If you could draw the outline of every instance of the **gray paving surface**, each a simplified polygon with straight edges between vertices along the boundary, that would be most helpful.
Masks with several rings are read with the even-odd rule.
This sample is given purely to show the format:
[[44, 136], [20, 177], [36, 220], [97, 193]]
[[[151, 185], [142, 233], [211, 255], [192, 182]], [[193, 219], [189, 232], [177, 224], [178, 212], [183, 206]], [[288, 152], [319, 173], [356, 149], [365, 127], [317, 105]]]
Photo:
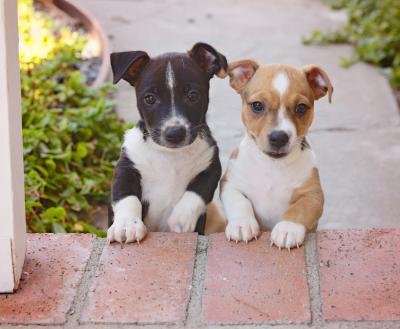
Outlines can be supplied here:
[[[345, 13], [331, 11], [317, 0], [260, 0], [246, 1], [224, 0], [189, 1], [101, 0], [81, 0], [80, 2], [98, 18], [110, 38], [111, 47], [114, 51], [133, 50], [145, 50], [154, 55], [169, 51], [185, 51], [198, 41], [207, 41], [227, 56], [228, 60], [236, 60], [250, 57], [264, 63], [280, 62], [299, 66], [312, 63], [320, 65], [330, 76], [334, 86], [333, 104], [329, 105], [325, 99], [316, 102], [316, 116], [310, 135], [311, 142], [317, 154], [322, 182], [326, 195], [326, 208], [319, 228], [374, 227], [400, 227], [400, 122], [398, 108], [389, 85], [376, 69], [361, 63], [347, 69], [340, 68], [338, 62], [340, 56], [349, 56], [351, 52], [350, 46], [308, 47], [302, 45], [300, 38], [316, 28], [333, 29], [342, 25], [345, 20]], [[240, 99], [229, 86], [228, 81], [215, 78], [212, 82], [211, 99], [208, 120], [221, 149], [221, 157], [224, 164], [233, 148], [239, 143], [244, 130], [240, 119]], [[118, 112], [129, 121], [138, 120], [133, 89], [125, 83], [120, 83], [118, 97]]]

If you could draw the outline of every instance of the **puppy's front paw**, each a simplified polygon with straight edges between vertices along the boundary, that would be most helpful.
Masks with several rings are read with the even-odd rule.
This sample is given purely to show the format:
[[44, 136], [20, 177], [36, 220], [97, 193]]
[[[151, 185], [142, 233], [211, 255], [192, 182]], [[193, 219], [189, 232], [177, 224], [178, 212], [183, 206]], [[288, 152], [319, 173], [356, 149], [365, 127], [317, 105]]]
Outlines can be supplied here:
[[243, 241], [247, 242], [255, 238], [256, 239], [260, 233], [259, 223], [254, 219], [251, 220], [245, 221], [241, 223], [232, 221], [228, 222], [225, 230], [226, 238], [229, 240], [233, 240], [237, 242], [239, 241]]
[[123, 242], [128, 243], [137, 241], [138, 243], [144, 238], [147, 233], [147, 229], [142, 220], [138, 219], [127, 219], [115, 218], [114, 222], [107, 232], [107, 241], [110, 243], [114, 241], [121, 243]]
[[194, 232], [198, 218], [198, 216], [194, 216], [193, 213], [189, 212], [181, 211], [173, 211], [169, 218], [168, 218], [167, 222], [171, 232], [181, 233], [186, 232]]
[[203, 200], [197, 193], [190, 191], [186, 191], [182, 197], [176, 205], [173, 210], [167, 221], [170, 231], [179, 233], [184, 232], [194, 232], [198, 220], [201, 214], [203, 214], [206, 210], [206, 206]]
[[282, 221], [277, 223], [273, 229], [271, 233], [271, 245], [274, 244], [280, 248], [285, 248], [289, 249], [295, 247], [299, 247], [304, 241], [306, 230], [305, 226], [301, 224], [296, 223], [289, 221]]

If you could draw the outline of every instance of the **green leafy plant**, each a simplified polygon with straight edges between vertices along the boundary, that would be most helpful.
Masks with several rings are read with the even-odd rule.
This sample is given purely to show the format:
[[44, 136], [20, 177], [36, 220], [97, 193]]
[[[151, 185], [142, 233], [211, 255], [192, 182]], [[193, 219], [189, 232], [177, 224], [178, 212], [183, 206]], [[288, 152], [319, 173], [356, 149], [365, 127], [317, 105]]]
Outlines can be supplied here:
[[[24, 0], [19, 2], [21, 80], [26, 210], [28, 229], [33, 232], [90, 232], [99, 235], [105, 234], [88, 224], [91, 208], [108, 200], [112, 171], [119, 154], [121, 140], [126, 127], [113, 111], [114, 101], [109, 97], [113, 87], [108, 84], [96, 89], [87, 85], [85, 75], [77, 69], [82, 50], [85, 45], [85, 38], [64, 25], [61, 29], [65, 32], [60, 33], [60, 27], [51, 22], [52, 18], [34, 9], [32, 1]], [[31, 35], [32, 28], [40, 29], [40, 37]]]
[[324, 2], [330, 4], [333, 9], [347, 9], [348, 15], [348, 21], [346, 25], [342, 30], [331, 32], [314, 31], [309, 37], [302, 38], [305, 44], [317, 44], [324, 45], [332, 43], [351, 43], [354, 47], [354, 55], [348, 59], [341, 59], [341, 66], [348, 66], [357, 61], [361, 60], [381, 67], [384, 74], [387, 75], [392, 85], [398, 89], [400, 86], [400, 0], [325, 0]]

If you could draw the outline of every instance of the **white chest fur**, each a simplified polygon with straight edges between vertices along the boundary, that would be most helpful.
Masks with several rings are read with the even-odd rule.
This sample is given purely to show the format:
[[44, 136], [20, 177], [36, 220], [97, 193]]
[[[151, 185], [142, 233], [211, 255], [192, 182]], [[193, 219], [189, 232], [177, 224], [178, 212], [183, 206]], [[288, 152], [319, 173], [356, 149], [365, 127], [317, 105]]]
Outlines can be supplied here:
[[239, 152], [237, 158], [230, 161], [228, 166], [227, 175], [227, 179], [230, 185], [239, 191], [249, 199], [252, 204], [254, 212], [262, 229], [269, 230], [280, 220], [283, 213], [287, 210], [293, 190], [301, 185], [310, 175], [313, 167], [315, 167], [315, 158], [311, 149], [294, 149], [286, 158], [280, 159], [273, 159], [267, 155], [261, 152], [254, 142], [250, 137], [246, 136], [242, 141], [239, 147]]
[[142, 199], [148, 201], [150, 205], [144, 222], [150, 231], [168, 231], [167, 219], [175, 206], [182, 196], [191, 180], [199, 173], [206, 169], [209, 165], [213, 156], [214, 148], [209, 145], [207, 141], [198, 137], [193, 143], [185, 147], [174, 149], [167, 149], [156, 144], [149, 138], [144, 142], [142, 133], [138, 128], [134, 128], [126, 132], [124, 144], [127, 156], [134, 162], [136, 169], [141, 173]]

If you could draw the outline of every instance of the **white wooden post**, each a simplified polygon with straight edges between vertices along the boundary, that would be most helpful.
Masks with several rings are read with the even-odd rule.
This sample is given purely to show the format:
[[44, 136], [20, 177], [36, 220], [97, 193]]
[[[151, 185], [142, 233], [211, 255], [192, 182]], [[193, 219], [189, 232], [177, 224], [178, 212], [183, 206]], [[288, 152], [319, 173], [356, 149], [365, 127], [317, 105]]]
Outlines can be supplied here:
[[25, 244], [26, 230], [24, 200], [24, 183], [22, 139], [21, 101], [20, 92], [20, 78], [18, 56], [18, 27], [17, 0], [0, 0], [0, 293], [12, 292], [17, 289], [24, 261], [26, 248]]

